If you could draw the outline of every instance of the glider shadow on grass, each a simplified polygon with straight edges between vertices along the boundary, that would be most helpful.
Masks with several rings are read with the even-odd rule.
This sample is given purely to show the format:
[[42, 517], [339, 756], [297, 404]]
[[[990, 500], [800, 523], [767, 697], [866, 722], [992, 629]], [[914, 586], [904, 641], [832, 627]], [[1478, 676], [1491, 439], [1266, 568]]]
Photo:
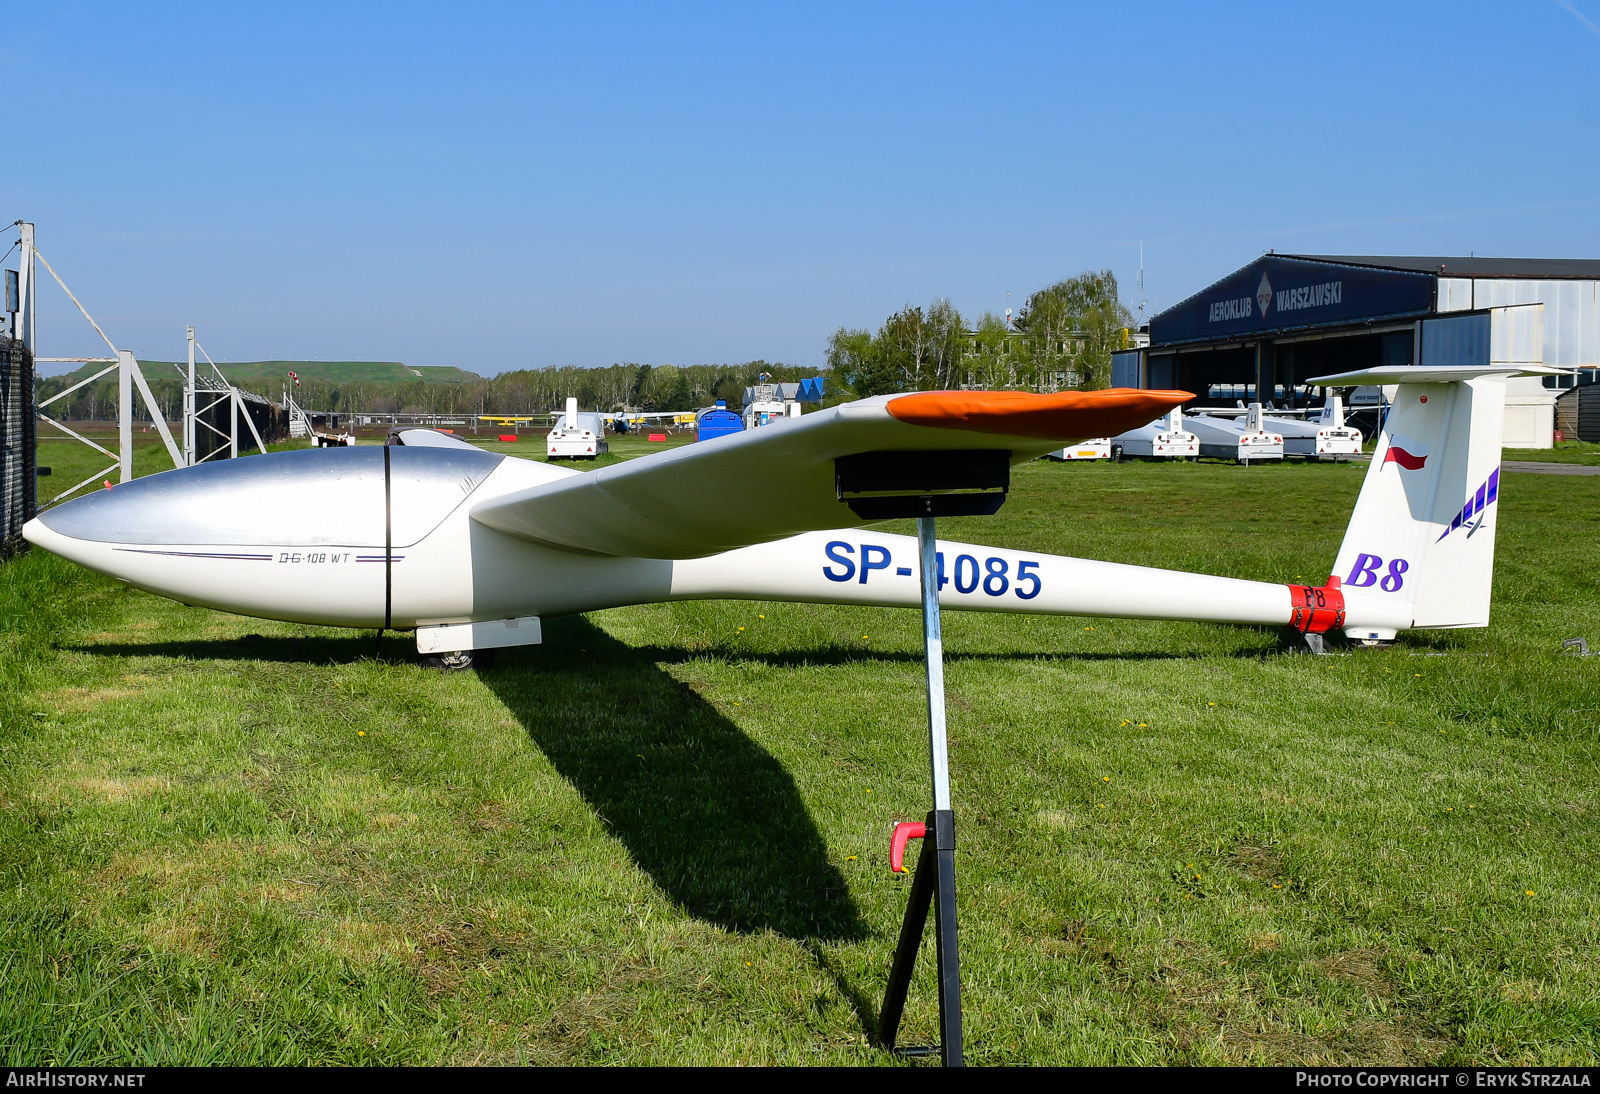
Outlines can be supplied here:
[[[769, 930], [811, 942], [858, 939], [869, 933], [790, 775], [775, 758], [698, 695], [656, 666], [659, 651], [631, 649], [578, 615], [545, 621], [546, 645], [498, 651], [496, 666], [479, 677], [526, 729], [531, 739], [585, 799], [658, 887], [691, 914], [735, 931]], [[200, 660], [241, 660], [315, 664], [351, 663], [375, 656], [371, 632], [359, 636], [245, 636], [238, 638], [147, 643], [94, 643], [73, 648], [99, 656], [153, 656]], [[409, 636], [398, 635], [383, 642], [383, 659], [414, 664]]]
[[544, 646], [502, 651], [496, 668], [480, 675], [559, 771], [583, 796], [657, 886], [693, 916], [738, 931], [771, 930], [795, 939], [822, 941], [858, 939], [868, 934], [840, 871], [829, 860], [825, 840], [808, 813], [792, 777], [775, 758], [697, 694], [657, 667], [648, 651], [633, 650], [579, 616], [547, 620]]
[[[359, 635], [271, 636], [252, 634], [237, 637], [140, 643], [99, 642], [61, 647], [75, 652], [101, 656], [147, 657], [165, 657], [183, 660], [260, 661], [314, 665], [345, 664], [377, 659], [373, 633], [367, 630]], [[414, 647], [408, 635], [389, 635], [382, 642], [382, 660], [398, 663], [415, 663]]]

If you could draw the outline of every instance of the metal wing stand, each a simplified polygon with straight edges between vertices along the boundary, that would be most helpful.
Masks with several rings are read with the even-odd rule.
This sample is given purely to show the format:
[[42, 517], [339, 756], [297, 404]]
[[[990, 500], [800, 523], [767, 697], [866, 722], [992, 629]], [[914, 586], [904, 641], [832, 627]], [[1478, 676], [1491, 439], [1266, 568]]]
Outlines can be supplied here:
[[[922, 846], [878, 1023], [878, 1044], [905, 1057], [940, 1054], [945, 1067], [964, 1066], [954, 862], [955, 840], [949, 781], [939, 593], [944, 580], [936, 539], [936, 516], [993, 514], [1002, 505], [1009, 487], [1009, 451], [955, 451], [947, 452], [876, 452], [836, 460], [837, 495], [861, 517], [875, 519], [915, 516], [917, 520], [925, 651], [933, 807], [924, 822], [897, 823], [891, 845], [891, 868], [900, 873], [907, 841], [921, 838]], [[931, 904], [933, 909], [941, 1040], [939, 1046], [897, 1047], [896, 1040]]]
[[921, 837], [922, 846], [876, 1032], [880, 1045], [906, 1055], [931, 1054], [932, 1049], [897, 1048], [896, 1041], [908, 990], [923, 937], [931, 898], [933, 906], [941, 1041], [938, 1049], [944, 1066], [963, 1066], [962, 1023], [954, 861], [955, 838], [949, 786], [935, 518], [922, 516], [917, 520], [921, 575], [931, 764], [934, 807], [923, 824], [898, 824], [892, 846], [892, 866], [899, 870], [906, 840]]

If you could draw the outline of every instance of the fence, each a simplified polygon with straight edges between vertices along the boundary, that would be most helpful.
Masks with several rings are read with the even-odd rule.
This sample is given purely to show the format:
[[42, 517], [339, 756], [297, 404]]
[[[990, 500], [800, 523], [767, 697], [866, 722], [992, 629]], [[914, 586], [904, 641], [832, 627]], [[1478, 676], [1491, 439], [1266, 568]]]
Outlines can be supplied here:
[[21, 543], [20, 533], [23, 525], [34, 515], [36, 508], [36, 439], [33, 406], [34, 365], [32, 355], [23, 342], [0, 334], [0, 557], [9, 556]]

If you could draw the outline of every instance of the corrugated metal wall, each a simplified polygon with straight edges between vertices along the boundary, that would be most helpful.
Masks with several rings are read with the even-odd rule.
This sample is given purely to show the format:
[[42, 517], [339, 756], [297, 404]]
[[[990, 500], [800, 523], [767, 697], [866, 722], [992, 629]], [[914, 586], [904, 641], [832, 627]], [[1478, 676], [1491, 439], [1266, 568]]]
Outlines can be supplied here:
[[1489, 314], [1479, 313], [1422, 321], [1420, 364], [1425, 366], [1486, 364], [1490, 363], [1491, 319]]
[[1538, 303], [1544, 303], [1543, 364], [1567, 368], [1600, 366], [1600, 281], [1540, 279], [1482, 279], [1440, 278], [1438, 285], [1439, 311], [1445, 312]]
[[1141, 370], [1142, 350], [1136, 350], [1117, 351], [1112, 354], [1111, 388], [1141, 388]]
[[1548, 306], [1541, 303], [1523, 305], [1496, 307], [1491, 312], [1491, 334], [1490, 361], [1494, 363], [1541, 364], [1545, 341], [1543, 318]]
[[32, 517], [36, 506], [35, 466], [36, 462], [33, 368], [32, 356], [21, 342], [0, 335], [0, 558], [19, 546], [22, 526]]
[[1560, 396], [1556, 403], [1557, 428], [1566, 431], [1569, 440], [1574, 436], [1581, 440], [1590, 443], [1600, 443], [1600, 384], [1590, 384], [1567, 391]]
[[1463, 278], [1441, 278], [1437, 281], [1437, 311], [1441, 313], [1472, 310], [1472, 280]]

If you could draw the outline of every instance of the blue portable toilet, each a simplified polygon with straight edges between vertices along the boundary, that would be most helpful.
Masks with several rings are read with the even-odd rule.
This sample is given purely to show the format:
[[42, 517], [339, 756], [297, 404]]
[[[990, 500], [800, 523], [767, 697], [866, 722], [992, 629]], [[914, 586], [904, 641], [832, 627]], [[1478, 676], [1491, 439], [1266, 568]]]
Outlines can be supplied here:
[[743, 431], [744, 424], [740, 415], [726, 408], [726, 400], [718, 400], [715, 407], [702, 410], [696, 416], [696, 441], [703, 441]]

